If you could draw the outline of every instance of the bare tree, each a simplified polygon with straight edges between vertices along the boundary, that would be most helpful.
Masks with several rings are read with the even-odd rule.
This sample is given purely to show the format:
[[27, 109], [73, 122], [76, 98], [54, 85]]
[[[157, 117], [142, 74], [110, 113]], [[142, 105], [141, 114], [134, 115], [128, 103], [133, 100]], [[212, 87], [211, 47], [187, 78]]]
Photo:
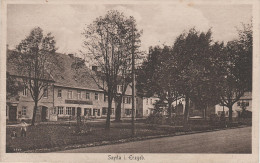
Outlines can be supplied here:
[[54, 69], [53, 61], [55, 60], [52, 54], [54, 54], [56, 50], [54, 37], [49, 33], [44, 36], [43, 31], [40, 27], [35, 27], [37, 28], [32, 29], [29, 35], [17, 46], [15, 51], [12, 55], [16, 55], [16, 62], [18, 66], [21, 77], [23, 80], [24, 86], [27, 87], [34, 102], [34, 107], [32, 121], [33, 126], [35, 122], [36, 111], [38, 106], [38, 102], [40, 101], [44, 94], [44, 89], [48, 89], [47, 88], [52, 78], [51, 76]]
[[[86, 48], [86, 52], [83, 53], [85, 60], [91, 61], [97, 65], [99, 70], [91, 73], [91, 75], [94, 80], [100, 89], [102, 89], [108, 97], [108, 107], [106, 123], [106, 129], [110, 130], [110, 118], [112, 103], [117, 94], [117, 85], [123, 82], [119, 80], [122, 79], [124, 67], [128, 67], [129, 63], [131, 63], [131, 52], [132, 46], [131, 42], [133, 39], [137, 42], [140, 35], [136, 27], [135, 21], [133, 17], [127, 18], [121, 13], [115, 10], [110, 10], [104, 17], [100, 17], [96, 19], [93, 23], [87, 26], [84, 30], [83, 34], [85, 38], [84, 43], [84, 47]], [[132, 28], [136, 32], [134, 39], [132, 34]]]

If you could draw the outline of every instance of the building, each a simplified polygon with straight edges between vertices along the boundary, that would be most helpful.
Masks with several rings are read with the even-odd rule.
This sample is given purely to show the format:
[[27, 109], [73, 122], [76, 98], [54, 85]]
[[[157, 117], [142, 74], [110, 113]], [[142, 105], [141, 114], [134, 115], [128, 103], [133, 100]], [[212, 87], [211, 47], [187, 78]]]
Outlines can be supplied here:
[[[235, 103], [232, 108], [232, 117], [239, 117], [242, 111], [242, 106], [245, 106], [245, 110], [252, 112], [252, 92], [245, 92], [243, 96], [240, 99], [240, 100]], [[215, 106], [215, 115], [216, 113], [219, 117], [221, 115], [223, 111], [225, 112], [225, 116], [228, 117], [229, 115], [229, 109], [225, 106], [223, 106], [219, 104]]]
[[[107, 109], [108, 105], [107, 98], [103, 90], [101, 90], [90, 75], [85, 73], [94, 71], [86, 67], [77, 70], [73, 67], [73, 63], [78, 59], [72, 55], [67, 55], [55, 53], [55, 56], [59, 62], [59, 66], [49, 82], [49, 87], [43, 90], [44, 95], [39, 102], [37, 112], [36, 121], [52, 121], [74, 119], [78, 116], [84, 116], [88, 118], [101, 118], [107, 116]], [[33, 113], [34, 103], [26, 86], [23, 91], [19, 92], [17, 96], [9, 99], [7, 99], [6, 112], [6, 118], [10, 121], [22, 120], [23, 119], [28, 120], [32, 119]], [[131, 88], [128, 86], [125, 97], [123, 97], [121, 117], [131, 117], [131, 111], [132, 107], [131, 98]], [[18, 78], [23, 78], [23, 76], [15, 76], [18, 74], [16, 65], [7, 62], [7, 71], [9, 74]], [[115, 101], [113, 101], [112, 106], [111, 117], [115, 117]], [[7, 55], [12, 52], [9, 49]], [[120, 91], [119, 87], [118, 91]]]
[[155, 107], [156, 102], [160, 101], [158, 97], [137, 97], [136, 102], [137, 111], [136, 116], [141, 118], [142, 117], [147, 117], [151, 114], [152, 114]]

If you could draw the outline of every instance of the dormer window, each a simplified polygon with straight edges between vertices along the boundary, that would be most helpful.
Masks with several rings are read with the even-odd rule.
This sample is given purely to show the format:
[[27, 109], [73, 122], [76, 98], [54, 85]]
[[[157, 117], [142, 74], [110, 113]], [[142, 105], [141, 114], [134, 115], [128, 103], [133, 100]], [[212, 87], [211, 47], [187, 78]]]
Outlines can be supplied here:
[[95, 93], [95, 100], [99, 100], [98, 93]]
[[60, 89], [59, 88], [57, 97], [61, 98], [62, 96], [62, 90]]
[[68, 92], [68, 99], [72, 99], [72, 91], [70, 89]]
[[90, 100], [90, 93], [88, 92], [86, 92], [86, 99], [89, 100]]
[[77, 98], [80, 99], [82, 98], [81, 93], [81, 91], [77, 91]]

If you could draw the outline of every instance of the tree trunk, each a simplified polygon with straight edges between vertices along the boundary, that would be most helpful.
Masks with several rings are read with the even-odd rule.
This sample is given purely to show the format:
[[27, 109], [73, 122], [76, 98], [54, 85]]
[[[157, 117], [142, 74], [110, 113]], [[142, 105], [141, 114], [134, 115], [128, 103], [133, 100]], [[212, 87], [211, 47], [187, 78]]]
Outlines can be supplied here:
[[118, 96], [120, 97], [117, 97], [116, 104], [117, 104], [116, 108], [115, 117], [115, 121], [117, 122], [121, 122], [121, 110], [122, 100], [122, 96]]
[[207, 120], [207, 107], [205, 107], [204, 110], [204, 120]]
[[109, 131], [110, 129], [110, 118], [112, 103], [112, 99], [113, 98], [109, 97], [108, 104], [108, 108], [106, 120], [106, 124], [105, 129]]
[[31, 124], [33, 127], [35, 123], [36, 113], [38, 102], [39, 101], [35, 101], [35, 106], [34, 107], [32, 120]]
[[185, 105], [184, 118], [184, 126], [187, 126], [188, 122], [189, 112], [189, 96], [187, 95], [185, 95]]
[[172, 100], [169, 100], [168, 102], [168, 106], [169, 118], [169, 122], [171, 125], [172, 121], [172, 109], [171, 104], [172, 106]]
[[232, 114], [233, 110], [232, 112], [232, 106], [227, 107], [229, 108], [229, 122], [232, 122]]

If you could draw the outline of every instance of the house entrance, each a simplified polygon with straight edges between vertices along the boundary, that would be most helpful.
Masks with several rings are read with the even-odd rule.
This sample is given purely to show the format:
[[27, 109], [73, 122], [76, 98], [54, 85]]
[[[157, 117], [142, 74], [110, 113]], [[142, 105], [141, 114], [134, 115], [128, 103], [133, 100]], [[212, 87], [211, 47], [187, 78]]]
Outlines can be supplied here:
[[77, 109], [77, 116], [81, 116], [81, 108], [79, 106]]
[[41, 118], [42, 122], [43, 122], [47, 121], [46, 117], [47, 115], [47, 110], [48, 108], [44, 106], [42, 106], [41, 114]]
[[10, 106], [9, 109], [9, 121], [16, 121], [17, 119], [17, 106]]

